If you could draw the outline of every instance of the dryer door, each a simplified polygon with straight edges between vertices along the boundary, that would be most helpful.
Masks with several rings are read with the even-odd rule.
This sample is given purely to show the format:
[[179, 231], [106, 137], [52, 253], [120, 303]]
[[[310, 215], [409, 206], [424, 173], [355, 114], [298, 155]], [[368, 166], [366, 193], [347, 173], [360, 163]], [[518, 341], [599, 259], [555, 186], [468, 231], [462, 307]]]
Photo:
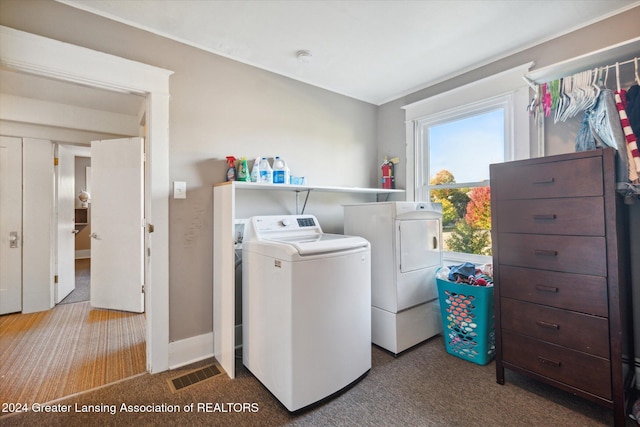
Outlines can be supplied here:
[[439, 266], [441, 261], [440, 222], [438, 219], [428, 219], [424, 220], [406, 220], [398, 221], [399, 225], [400, 270], [401, 273], [404, 273], [429, 267]]

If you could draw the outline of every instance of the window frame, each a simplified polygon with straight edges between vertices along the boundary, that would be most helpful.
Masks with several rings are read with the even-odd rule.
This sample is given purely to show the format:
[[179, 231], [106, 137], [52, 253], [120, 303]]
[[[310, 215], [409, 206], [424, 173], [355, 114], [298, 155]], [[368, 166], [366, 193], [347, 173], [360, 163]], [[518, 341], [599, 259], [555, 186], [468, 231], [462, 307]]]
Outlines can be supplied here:
[[[505, 146], [504, 161], [530, 158], [534, 155], [540, 157], [544, 155], [544, 145], [540, 138], [540, 129], [538, 128], [538, 138], [532, 141], [530, 128], [534, 122], [527, 109], [530, 99], [529, 87], [523, 78], [533, 65], [533, 61], [437, 94], [404, 106], [407, 156], [406, 196], [408, 200], [429, 200], [420, 184], [426, 179], [427, 185], [429, 179], [428, 160], [426, 170], [423, 169], [425, 159], [422, 138], [425, 123], [433, 124], [473, 115], [501, 104], [505, 105]], [[444, 252], [445, 262], [471, 261], [479, 264], [491, 262], [492, 257], [480, 255], [454, 252]], [[490, 182], [481, 182], [490, 186]], [[445, 189], [444, 185], [437, 189]]]
[[429, 165], [429, 153], [430, 149], [429, 132], [429, 127], [445, 124], [450, 122], [472, 117], [500, 109], [504, 111], [504, 140], [503, 155], [504, 161], [512, 160], [514, 151], [513, 124], [512, 112], [513, 108], [513, 94], [504, 94], [471, 104], [436, 113], [416, 120], [416, 128], [417, 126], [415, 153], [416, 160], [415, 181], [415, 196], [417, 201], [429, 201], [431, 188], [441, 189], [482, 187], [490, 185], [489, 179], [483, 181], [448, 184], [441, 184], [437, 186], [429, 184], [431, 173]]

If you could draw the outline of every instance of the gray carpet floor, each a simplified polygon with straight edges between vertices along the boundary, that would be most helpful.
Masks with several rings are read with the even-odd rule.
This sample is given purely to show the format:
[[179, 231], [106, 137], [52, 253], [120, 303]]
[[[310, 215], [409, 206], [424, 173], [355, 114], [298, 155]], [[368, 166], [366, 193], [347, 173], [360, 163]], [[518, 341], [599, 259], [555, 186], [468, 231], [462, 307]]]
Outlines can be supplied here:
[[75, 289], [58, 304], [64, 304], [88, 301], [90, 300], [90, 261], [89, 257], [84, 259], [75, 259]]
[[[169, 387], [169, 380], [213, 362], [212, 358], [183, 368], [154, 375], [145, 374], [98, 389], [57, 401], [56, 405], [70, 409], [72, 413], [49, 413], [30, 411], [0, 418], [0, 425], [11, 426], [139, 425], [144, 426], [184, 425], [195, 426], [436, 426], [603, 426], [613, 424], [612, 412], [606, 408], [508, 371], [505, 386], [495, 383], [495, 362], [480, 366], [447, 354], [442, 337], [438, 336], [396, 357], [373, 345], [372, 350], [373, 367], [366, 377], [345, 392], [311, 409], [295, 415], [290, 414], [242, 365], [241, 360], [237, 360], [237, 376], [233, 380], [222, 374], [175, 392]], [[164, 405], [164, 411], [147, 413], [123, 411], [122, 405]], [[78, 412], [85, 404], [107, 412], [95, 413]], [[176, 404], [176, 413], [165, 409]], [[635, 422], [629, 419], [626, 426], [636, 426]], [[193, 412], [184, 411], [193, 405]], [[211, 412], [205, 411], [208, 403]]]

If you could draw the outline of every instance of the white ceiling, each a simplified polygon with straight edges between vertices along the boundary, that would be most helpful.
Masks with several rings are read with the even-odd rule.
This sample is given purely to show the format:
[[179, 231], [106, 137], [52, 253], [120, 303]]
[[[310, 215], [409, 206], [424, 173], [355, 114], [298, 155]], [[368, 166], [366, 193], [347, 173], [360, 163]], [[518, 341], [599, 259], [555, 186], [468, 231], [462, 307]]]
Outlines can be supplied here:
[[[56, 0], [63, 3], [94, 13], [248, 64], [370, 103], [378, 105], [473, 69], [587, 25], [639, 4], [637, 0], [415, 0], [195, 0]], [[295, 57], [298, 50], [310, 50], [313, 59], [308, 63], [302, 63]]]

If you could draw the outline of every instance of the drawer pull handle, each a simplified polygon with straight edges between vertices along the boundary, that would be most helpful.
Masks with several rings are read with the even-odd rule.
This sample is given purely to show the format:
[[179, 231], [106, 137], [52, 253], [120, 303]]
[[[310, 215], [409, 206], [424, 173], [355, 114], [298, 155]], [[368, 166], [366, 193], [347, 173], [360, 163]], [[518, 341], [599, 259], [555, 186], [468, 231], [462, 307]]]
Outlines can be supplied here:
[[561, 366], [561, 362], [560, 361], [556, 361], [542, 357], [543, 356], [538, 356], [538, 362], [542, 364], [555, 367], [559, 367]]
[[551, 184], [555, 182], [555, 180], [552, 176], [551, 178], [544, 179], [537, 181], [535, 181], [531, 182], [535, 185], [546, 184]]
[[542, 321], [536, 321], [536, 324], [541, 327], [546, 328], [559, 330], [559, 326], [558, 324]]
[[556, 293], [560, 290], [556, 287], [549, 286], [543, 285], [537, 285], [535, 286], [536, 290], [546, 292]]
[[546, 256], [557, 256], [558, 254], [558, 252], [553, 250], [543, 250], [537, 249], [534, 251], [535, 255]]
[[534, 220], [554, 220], [557, 218], [556, 214], [534, 214], [532, 215]]

